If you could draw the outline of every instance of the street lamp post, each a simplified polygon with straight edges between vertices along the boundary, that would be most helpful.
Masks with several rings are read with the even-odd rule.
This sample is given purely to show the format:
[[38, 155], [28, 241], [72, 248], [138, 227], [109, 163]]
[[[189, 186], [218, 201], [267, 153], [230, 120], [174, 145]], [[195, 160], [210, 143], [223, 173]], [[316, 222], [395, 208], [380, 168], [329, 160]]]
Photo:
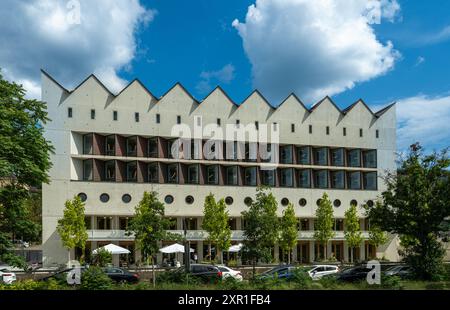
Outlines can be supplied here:
[[185, 258], [185, 269], [186, 273], [189, 273], [190, 269], [190, 244], [188, 240], [187, 239], [187, 218], [185, 218], [183, 224], [184, 222], [184, 236]]

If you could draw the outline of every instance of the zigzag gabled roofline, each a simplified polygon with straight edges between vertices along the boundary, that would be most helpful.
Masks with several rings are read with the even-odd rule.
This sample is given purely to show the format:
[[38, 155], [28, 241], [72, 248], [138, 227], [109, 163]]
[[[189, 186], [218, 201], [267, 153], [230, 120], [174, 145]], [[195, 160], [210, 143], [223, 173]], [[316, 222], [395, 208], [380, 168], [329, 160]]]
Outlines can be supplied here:
[[178, 85], [193, 101], [199, 104], [211, 95], [215, 90], [219, 89], [227, 98], [232, 103], [236, 106], [239, 107], [249, 99], [254, 93], [258, 94], [269, 107], [275, 110], [282, 106], [291, 95], [303, 106], [307, 112], [311, 113], [321, 104], [327, 99], [331, 102], [334, 107], [342, 114], [345, 115], [354, 108], [358, 102], [361, 102], [369, 111], [374, 117], [378, 118], [396, 104], [396, 101], [376, 112], [373, 112], [367, 104], [360, 98], [342, 111], [329, 96], [326, 96], [308, 109], [295, 93], [290, 94], [277, 106], [272, 106], [269, 102], [261, 93], [258, 89], [253, 90], [240, 104], [237, 103], [218, 85], [200, 101], [195, 98], [180, 82], [177, 82], [162, 95], [158, 99], [138, 78], [134, 79], [117, 94], [112, 93], [96, 76], [95, 74], [91, 74], [80, 83], [72, 90], [69, 90], [63, 86], [57, 81], [47, 72], [43, 69], [41, 69], [42, 74], [43, 74], [62, 89], [66, 92], [70, 94], [74, 92], [90, 78], [94, 78], [110, 95], [117, 97], [123, 93], [129, 86], [135, 82], [138, 82], [151, 96], [159, 101]]

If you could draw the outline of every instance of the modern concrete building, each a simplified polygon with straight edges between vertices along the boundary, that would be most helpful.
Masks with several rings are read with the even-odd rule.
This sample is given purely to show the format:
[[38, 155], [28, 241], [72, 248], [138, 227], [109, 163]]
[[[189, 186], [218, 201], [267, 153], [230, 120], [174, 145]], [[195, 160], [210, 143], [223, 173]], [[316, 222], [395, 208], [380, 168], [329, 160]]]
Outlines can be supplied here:
[[[395, 105], [390, 105], [374, 113], [361, 99], [341, 111], [328, 96], [309, 109], [292, 93], [276, 108], [272, 107], [257, 90], [240, 104], [234, 103], [220, 87], [216, 88], [200, 102], [178, 83], [158, 99], [138, 80], [134, 80], [118, 94], [113, 94], [92, 74], [70, 92], [46, 73], [42, 71], [42, 100], [47, 102], [50, 120], [45, 127], [46, 136], [56, 148], [51, 158], [53, 166], [50, 172], [51, 183], [43, 186], [43, 259], [45, 265], [67, 262], [67, 254], [56, 231], [57, 220], [62, 217], [65, 201], [79, 195], [86, 204], [86, 221], [89, 229], [88, 250], [111, 242], [129, 248], [135, 255], [129, 255], [130, 263], [140, 259], [131, 236], [124, 234], [127, 223], [144, 191], [156, 191], [166, 206], [166, 216], [174, 219], [173, 230], [183, 233], [183, 223], [187, 224], [187, 236], [201, 261], [208, 252], [204, 233], [201, 228], [204, 197], [211, 192], [218, 198], [224, 198], [228, 206], [233, 243], [239, 243], [243, 238], [241, 213], [256, 194], [256, 186], [264, 184], [270, 186], [279, 203], [279, 215], [289, 202], [293, 204], [299, 220], [298, 244], [292, 254], [292, 261], [310, 262], [320, 255], [321, 248], [313, 241], [314, 221], [317, 202], [326, 191], [334, 205], [336, 235], [329, 244], [327, 253], [332, 253], [339, 260], [349, 260], [349, 250], [344, 238], [344, 213], [352, 203], [357, 203], [365, 238], [369, 223], [365, 219], [361, 205], [373, 203], [385, 188], [381, 177], [387, 170], [395, 170], [396, 130]], [[216, 156], [212, 158], [201, 152], [211, 135], [203, 133], [195, 137], [191, 154], [183, 152], [181, 158], [172, 158], [173, 140], [180, 136], [173, 131], [175, 125], [186, 126], [195, 132], [195, 127], [212, 128], [217, 131], [228, 126], [252, 128], [257, 132], [269, 127], [270, 134], [269, 141], [276, 143], [276, 169], [267, 169], [266, 159], [258, 153], [253, 157], [255, 144], [252, 138], [235, 149], [230, 142], [215, 144], [218, 148], [211, 148]], [[356, 252], [356, 258], [364, 259], [375, 254], [394, 261], [398, 259], [396, 238], [392, 235], [385, 246], [375, 249], [364, 241]], [[240, 159], [230, 158], [224, 154], [236, 155], [237, 151], [245, 157]], [[281, 253], [276, 246], [273, 254], [277, 259]]]

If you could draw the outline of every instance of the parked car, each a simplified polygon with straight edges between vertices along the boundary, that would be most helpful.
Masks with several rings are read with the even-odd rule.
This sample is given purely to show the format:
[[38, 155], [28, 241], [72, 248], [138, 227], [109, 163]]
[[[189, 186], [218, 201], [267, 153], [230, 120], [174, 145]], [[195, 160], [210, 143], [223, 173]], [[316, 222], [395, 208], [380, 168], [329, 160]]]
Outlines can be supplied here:
[[12, 272], [8, 269], [7, 268], [4, 268], [0, 269], [0, 282], [7, 284], [11, 284], [16, 281], [16, 274]]
[[331, 275], [335, 274], [339, 272], [339, 267], [334, 265], [314, 265], [308, 272], [309, 276], [314, 280], [318, 280], [324, 276]]
[[217, 266], [222, 273], [222, 279], [231, 278], [233, 278], [238, 281], [243, 281], [243, 277], [240, 271], [237, 271], [230, 268], [226, 266]]
[[279, 279], [285, 279], [289, 280], [293, 275], [293, 273], [296, 268], [295, 266], [289, 265], [284, 265], [282, 266], [278, 266], [264, 272], [257, 276], [257, 279], [265, 280], [266, 279], [270, 279], [276, 277]]
[[[222, 278], [222, 271], [220, 271], [218, 267], [213, 265], [207, 264], [191, 264], [189, 274], [194, 277], [204, 282], [216, 282], [220, 279]], [[185, 272], [185, 267], [181, 267], [174, 271], [175, 272]]]
[[406, 265], [395, 265], [397, 266], [393, 266], [387, 269], [384, 273], [387, 276], [397, 276], [404, 279], [412, 276], [412, 271], [410, 267]]
[[367, 279], [367, 275], [372, 269], [365, 266], [355, 266], [344, 270], [338, 273], [336, 278], [340, 281], [353, 282], [365, 280]]
[[107, 267], [103, 269], [104, 271], [113, 281], [118, 282], [137, 283], [139, 280], [139, 275], [136, 273], [132, 273], [127, 270], [122, 268], [112, 267]]

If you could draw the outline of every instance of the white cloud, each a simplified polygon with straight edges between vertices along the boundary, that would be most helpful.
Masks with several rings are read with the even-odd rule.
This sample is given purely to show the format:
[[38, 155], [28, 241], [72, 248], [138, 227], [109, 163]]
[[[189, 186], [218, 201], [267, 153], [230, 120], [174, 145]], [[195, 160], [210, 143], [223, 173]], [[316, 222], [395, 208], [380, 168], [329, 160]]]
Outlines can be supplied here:
[[450, 38], [450, 26], [446, 26], [439, 31], [435, 33], [425, 35], [417, 36], [416, 38], [416, 42], [420, 45], [430, 45], [440, 43], [446, 41]]
[[397, 101], [397, 144], [399, 150], [405, 150], [412, 144], [419, 141], [428, 151], [432, 151], [434, 147], [438, 150], [446, 147], [450, 147], [450, 96], [432, 97], [421, 95], [403, 99]]
[[422, 56], [418, 56], [416, 60], [416, 62], [414, 66], [416, 67], [420, 65], [425, 62], [425, 58]]
[[385, 19], [392, 21], [399, 11], [397, 0], [387, 1], [348, 0], [344, 1], [334, 0], [256, 0], [256, 4], [249, 7], [244, 23], [234, 19], [233, 24], [242, 38], [245, 51], [252, 65], [253, 84], [272, 100], [281, 100], [294, 90], [302, 98], [313, 101], [328, 95], [337, 94], [353, 87], [356, 83], [366, 81], [386, 73], [393, 68], [399, 53], [395, 50], [391, 42], [381, 43], [377, 38], [371, 25]]
[[[154, 17], [156, 11], [147, 9], [137, 0], [126, 1], [120, 0], [98, 0], [94, 1], [84, 0], [59, 0], [55, 1], [45, 0], [20, 1], [12, 0], [3, 0], [0, 12], [0, 41], [2, 45], [0, 52], [0, 66], [6, 78], [23, 84], [29, 92], [28, 96], [40, 98], [40, 68], [47, 70], [66, 86], [71, 87], [91, 73], [95, 73], [112, 91], [118, 91], [127, 83], [118, 76], [118, 71], [129, 68], [137, 52], [137, 46], [135, 35], [139, 28], [147, 25]], [[79, 6], [79, 17], [74, 4]]]
[[235, 67], [231, 64], [227, 64], [219, 70], [215, 71], [202, 71], [200, 75], [201, 79], [196, 86], [197, 91], [202, 94], [208, 93], [212, 89], [213, 85], [210, 85], [214, 82], [221, 84], [228, 84], [234, 79], [235, 75]]

